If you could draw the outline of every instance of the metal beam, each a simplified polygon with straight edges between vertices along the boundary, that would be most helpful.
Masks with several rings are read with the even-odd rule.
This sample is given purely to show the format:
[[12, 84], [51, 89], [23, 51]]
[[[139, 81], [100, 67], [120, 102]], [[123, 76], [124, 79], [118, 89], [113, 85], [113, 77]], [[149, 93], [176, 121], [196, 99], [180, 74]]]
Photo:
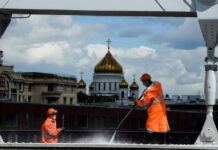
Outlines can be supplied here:
[[37, 2], [34, 0], [1, 0], [0, 5], [0, 12], [11, 14], [48, 14], [71, 15], [85, 15], [118, 16], [163, 16], [184, 17], [196, 17], [195, 7], [191, 0], [132, 0], [60, 0], [37, 0]]
[[11, 15], [13, 14], [1, 14], [0, 12], [0, 39], [7, 28], [11, 20]]

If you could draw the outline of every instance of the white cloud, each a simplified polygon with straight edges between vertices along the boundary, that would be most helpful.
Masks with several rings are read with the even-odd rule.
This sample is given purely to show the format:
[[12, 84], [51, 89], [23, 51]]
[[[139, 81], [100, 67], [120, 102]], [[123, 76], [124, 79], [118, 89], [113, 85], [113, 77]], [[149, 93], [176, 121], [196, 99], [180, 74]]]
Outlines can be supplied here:
[[59, 65], [63, 65], [65, 64], [64, 59], [64, 49], [69, 49], [69, 45], [67, 43], [63, 42], [54, 43], [52, 42], [53, 43], [40, 44], [36, 44], [31, 48], [26, 50], [27, 62], [29, 62], [31, 64], [43, 63], [50, 64], [50, 63]]
[[[115, 56], [128, 59], [135, 59], [149, 57], [155, 57], [156, 53], [154, 49], [147, 47], [143, 46], [139, 46], [139, 47], [128, 49], [118, 48], [114, 48], [112, 47], [110, 51]], [[86, 49], [88, 52], [88, 56], [91, 57], [102, 58], [105, 54], [107, 51], [107, 46], [102, 44], [89, 44], [86, 48]]]

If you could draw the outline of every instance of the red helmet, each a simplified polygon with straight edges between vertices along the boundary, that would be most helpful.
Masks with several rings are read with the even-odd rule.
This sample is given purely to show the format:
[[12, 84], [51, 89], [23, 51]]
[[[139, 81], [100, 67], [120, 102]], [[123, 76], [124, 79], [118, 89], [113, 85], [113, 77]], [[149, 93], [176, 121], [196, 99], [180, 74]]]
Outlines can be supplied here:
[[151, 80], [151, 76], [148, 74], [146, 73], [141, 76], [141, 81], [150, 80]]
[[51, 109], [48, 109], [47, 114], [50, 115], [57, 114], [59, 112], [55, 109], [53, 108], [49, 108]]

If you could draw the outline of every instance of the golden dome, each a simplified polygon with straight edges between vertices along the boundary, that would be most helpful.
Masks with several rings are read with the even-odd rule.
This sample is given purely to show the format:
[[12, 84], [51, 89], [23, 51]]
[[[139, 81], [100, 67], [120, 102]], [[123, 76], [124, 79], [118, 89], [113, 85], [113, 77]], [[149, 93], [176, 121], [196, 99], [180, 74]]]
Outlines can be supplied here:
[[81, 79], [79, 82], [79, 84], [78, 88], [85, 88], [86, 87], [86, 83]]
[[131, 90], [138, 90], [139, 88], [139, 87], [135, 81], [134, 80], [130, 87]]
[[89, 89], [92, 90], [94, 89], [94, 83], [93, 82], [89, 85]]
[[125, 80], [124, 78], [120, 83], [119, 86], [121, 88], [128, 88], [128, 84]]
[[94, 71], [96, 72], [94, 73], [123, 73], [123, 71], [122, 67], [111, 54], [109, 50], [108, 50], [107, 54], [99, 61], [95, 67]]

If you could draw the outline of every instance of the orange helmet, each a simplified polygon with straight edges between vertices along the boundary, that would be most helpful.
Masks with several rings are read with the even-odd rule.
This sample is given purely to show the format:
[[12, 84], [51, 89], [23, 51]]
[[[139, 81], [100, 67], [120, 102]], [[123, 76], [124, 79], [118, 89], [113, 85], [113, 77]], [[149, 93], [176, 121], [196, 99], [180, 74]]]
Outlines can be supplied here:
[[48, 109], [47, 114], [50, 115], [57, 114], [59, 112], [55, 109], [53, 108], [49, 108], [51, 109]]
[[141, 76], [141, 81], [150, 80], [151, 78], [152, 77], [148, 74], [146, 73]]

